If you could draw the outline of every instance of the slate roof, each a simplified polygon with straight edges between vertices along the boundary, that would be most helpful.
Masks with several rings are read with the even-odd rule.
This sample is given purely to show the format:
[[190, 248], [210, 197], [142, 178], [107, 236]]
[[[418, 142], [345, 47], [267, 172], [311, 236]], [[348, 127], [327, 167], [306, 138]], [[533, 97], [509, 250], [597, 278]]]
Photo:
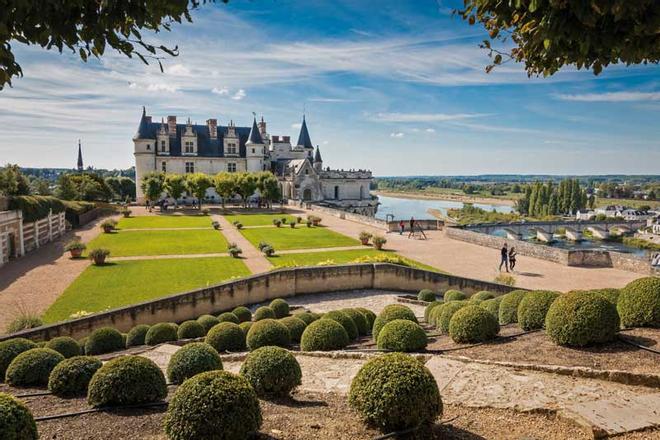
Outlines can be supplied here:
[[250, 143], [257, 144], [263, 144], [263, 140], [261, 136], [260, 131], [257, 125], [256, 118], [254, 118], [252, 127], [248, 138]]
[[303, 115], [303, 119], [301, 129], [298, 140], [297, 144], [298, 146], [302, 146], [308, 148], [313, 148], [313, 147], [309, 133], [306, 124], [305, 118]]
[[322, 160], [319, 147], [317, 145], [314, 158], [314, 163], [321, 162], [322, 162]]

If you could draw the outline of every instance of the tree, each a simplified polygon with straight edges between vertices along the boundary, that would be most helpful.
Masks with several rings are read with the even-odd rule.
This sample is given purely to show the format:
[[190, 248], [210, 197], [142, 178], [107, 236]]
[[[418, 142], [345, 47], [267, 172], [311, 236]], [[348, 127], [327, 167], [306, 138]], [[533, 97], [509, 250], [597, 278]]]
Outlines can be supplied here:
[[247, 206], [247, 201], [250, 196], [252, 196], [257, 188], [257, 180], [256, 176], [252, 173], [245, 172], [239, 174], [237, 178], [237, 193], [241, 196], [243, 200], [244, 206]]
[[[11, 85], [11, 79], [16, 76], [22, 76], [22, 70], [15, 58], [11, 42], [15, 42], [30, 45], [38, 45], [47, 50], [56, 49], [61, 53], [65, 49], [69, 49], [85, 61], [92, 56], [98, 58], [102, 57], [108, 47], [117, 51], [131, 58], [135, 56], [147, 65], [150, 60], [156, 60], [162, 69], [160, 53], [174, 56], [178, 55], [178, 49], [148, 43], [143, 37], [143, 31], [156, 33], [162, 30], [170, 31], [172, 23], [192, 22], [190, 11], [197, 8], [208, 0], [178, 0], [174, 1], [150, 0], [139, 0], [128, 2], [63, 0], [56, 2], [47, 2], [39, 0], [6, 0], [1, 3], [0, 26], [0, 91], [7, 84]], [[229, 0], [222, 0], [225, 4]]]
[[47, 196], [45, 195], [51, 195], [51, 192], [49, 182], [45, 179], [37, 177], [33, 179], [30, 183], [31, 192], [35, 194]]
[[592, 193], [588, 198], [588, 207], [593, 210], [595, 208], [596, 198]]
[[164, 182], [164, 188], [167, 193], [175, 200], [175, 206], [178, 206], [178, 199], [182, 197], [183, 194], [186, 189], [186, 180], [183, 175], [175, 174], [166, 174]]
[[222, 207], [225, 208], [225, 202], [233, 197], [236, 192], [237, 182], [237, 174], [235, 173], [221, 172], [216, 175], [214, 179], [214, 186], [217, 194], [221, 197], [222, 201]]
[[152, 207], [160, 198], [163, 192], [164, 181], [164, 177], [163, 173], [157, 172], [153, 172], [147, 174], [142, 177], [141, 188], [146, 198], [150, 203], [149, 211]]
[[71, 179], [69, 175], [65, 174], [61, 174], [58, 180], [58, 186], [55, 192], [56, 196], [61, 199], [66, 200], [77, 200], [78, 196], [77, 188]]
[[[658, 18], [660, 14], [660, 3], [656, 0], [572, 0], [568, 1], [542, 0], [464, 0], [464, 9], [457, 12], [472, 25], [480, 22], [488, 32], [490, 39], [484, 40], [481, 47], [488, 50], [493, 63], [485, 68], [489, 73], [495, 66], [511, 60], [524, 63], [529, 76], [537, 75], [550, 76], [565, 66], [589, 69], [597, 76], [607, 65], [622, 63], [627, 64], [656, 63], [660, 62], [660, 34], [658, 30]], [[514, 47], [510, 51], [498, 49], [495, 45], [499, 43], [510, 47], [512, 42]]]
[[197, 198], [199, 202], [199, 209], [201, 210], [203, 200], [205, 196], [207, 189], [213, 186], [213, 182], [209, 176], [203, 173], [193, 173], [191, 174], [187, 174], [185, 178], [187, 192]]
[[257, 175], [257, 188], [260, 192], [261, 196], [266, 202], [269, 208], [270, 208], [273, 202], [281, 199], [281, 193], [278, 179], [270, 172], [262, 172]]
[[113, 190], [106, 182], [104, 178], [97, 174], [89, 172], [85, 173], [79, 174], [70, 174], [70, 178], [76, 187], [77, 197], [78, 199], [88, 201], [110, 201], [113, 197]]
[[135, 181], [128, 177], [123, 176], [119, 177], [119, 181], [121, 192], [122, 199], [127, 200], [125, 199], [130, 199], [134, 200], [136, 196], [136, 188]]
[[30, 183], [27, 177], [23, 175], [18, 165], [7, 164], [4, 168], [0, 169], [0, 194], [10, 196], [31, 195]]

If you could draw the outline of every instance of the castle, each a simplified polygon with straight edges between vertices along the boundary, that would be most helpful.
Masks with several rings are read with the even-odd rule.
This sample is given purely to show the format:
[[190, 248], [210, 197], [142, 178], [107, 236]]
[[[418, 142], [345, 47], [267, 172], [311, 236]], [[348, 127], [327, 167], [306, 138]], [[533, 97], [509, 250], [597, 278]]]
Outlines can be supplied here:
[[[269, 135], [263, 116], [259, 122], [254, 117], [252, 127], [237, 127], [232, 120], [226, 126], [218, 125], [217, 119], [208, 119], [205, 125], [192, 124], [189, 118], [185, 124], [177, 123], [177, 116], [170, 116], [160, 122], [154, 122], [144, 108], [137, 132], [133, 138], [136, 170], [137, 201], [144, 202], [144, 196], [140, 187], [141, 177], [150, 172], [157, 171], [181, 174], [199, 172], [214, 175], [220, 172], [246, 172], [271, 171], [278, 178], [283, 199], [295, 203], [313, 203], [365, 215], [374, 215], [378, 204], [377, 198], [371, 196], [369, 190], [372, 179], [371, 170], [336, 170], [324, 168], [319, 146], [313, 147], [304, 116], [296, 145], [292, 145], [290, 136]], [[207, 200], [214, 201], [220, 198], [211, 187], [207, 192]]]

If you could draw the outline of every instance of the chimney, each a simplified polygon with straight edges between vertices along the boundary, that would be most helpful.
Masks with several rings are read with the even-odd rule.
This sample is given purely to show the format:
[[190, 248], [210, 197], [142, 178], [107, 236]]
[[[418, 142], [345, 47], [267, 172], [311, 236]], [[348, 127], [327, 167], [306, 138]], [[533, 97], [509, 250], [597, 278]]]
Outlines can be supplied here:
[[209, 131], [209, 135], [210, 139], [217, 139], [217, 119], [209, 119], [205, 122], [207, 122], [207, 126]]
[[168, 116], [167, 119], [168, 130], [168, 134], [171, 136], [176, 136], [176, 116]]
[[282, 138], [282, 142], [285, 143], [290, 143], [290, 136], [283, 136]]
[[280, 140], [278, 135], [273, 135], [272, 138], [272, 142], [275, 143], [279, 143]]

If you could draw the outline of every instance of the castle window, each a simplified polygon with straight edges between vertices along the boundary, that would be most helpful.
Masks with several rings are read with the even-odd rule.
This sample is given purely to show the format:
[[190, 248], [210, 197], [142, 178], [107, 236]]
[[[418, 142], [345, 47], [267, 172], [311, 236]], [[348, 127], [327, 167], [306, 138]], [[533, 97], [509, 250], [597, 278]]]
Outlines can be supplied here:
[[167, 167], [166, 162], [162, 162], [161, 167], [162, 171], [165, 172], [167, 171]]
[[185, 153], [194, 153], [194, 143], [191, 141], [186, 141], [185, 144]]
[[309, 175], [309, 169], [305, 169], [305, 175]]
[[152, 149], [150, 148], [150, 144], [147, 144], [146, 147], [147, 151], [148, 150]]
[[256, 151], [255, 148], [252, 148], [252, 154], [255, 154]]
[[236, 172], [236, 163], [228, 163], [227, 166], [227, 171], [230, 172]]
[[185, 172], [188, 173], [194, 173], [194, 163], [192, 162], [186, 162], [185, 165]]
[[161, 142], [161, 151], [166, 151], [166, 143], [163, 139]]
[[236, 148], [236, 144], [234, 143], [229, 143], [227, 147], [227, 154], [231, 154], [233, 155], [237, 154]]

